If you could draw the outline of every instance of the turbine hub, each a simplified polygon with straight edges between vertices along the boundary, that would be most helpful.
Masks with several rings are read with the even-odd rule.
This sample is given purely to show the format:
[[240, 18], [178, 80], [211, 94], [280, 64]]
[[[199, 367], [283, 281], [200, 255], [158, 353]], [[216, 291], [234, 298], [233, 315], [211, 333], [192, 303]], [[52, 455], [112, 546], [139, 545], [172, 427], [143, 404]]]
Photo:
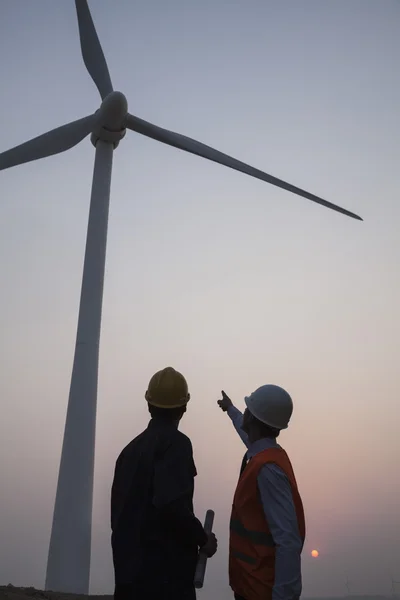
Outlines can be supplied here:
[[113, 91], [104, 99], [99, 110], [97, 112], [97, 124], [94, 129], [91, 138], [94, 147], [99, 139], [106, 142], [113, 143], [115, 149], [118, 145], [120, 140], [125, 136], [126, 130], [124, 126], [124, 122], [128, 111], [128, 106], [126, 97], [121, 92]]

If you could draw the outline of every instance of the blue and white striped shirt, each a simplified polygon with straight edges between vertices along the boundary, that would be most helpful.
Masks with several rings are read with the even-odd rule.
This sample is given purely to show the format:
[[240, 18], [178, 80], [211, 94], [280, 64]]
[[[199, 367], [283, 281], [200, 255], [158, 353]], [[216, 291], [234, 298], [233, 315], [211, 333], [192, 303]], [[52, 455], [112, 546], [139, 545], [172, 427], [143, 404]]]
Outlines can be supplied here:
[[[265, 464], [258, 475], [258, 486], [265, 516], [276, 547], [275, 570], [275, 580], [273, 590], [272, 600], [296, 600], [300, 597], [302, 589], [301, 566], [301, 553], [303, 544], [299, 531], [296, 512], [293, 500], [290, 483], [284, 472], [276, 464]], [[248, 449], [247, 454], [248, 459], [269, 448], [279, 447], [275, 439], [263, 438], [250, 445], [247, 434], [241, 428], [243, 420], [243, 415], [236, 407], [232, 406], [227, 411], [237, 432]]]

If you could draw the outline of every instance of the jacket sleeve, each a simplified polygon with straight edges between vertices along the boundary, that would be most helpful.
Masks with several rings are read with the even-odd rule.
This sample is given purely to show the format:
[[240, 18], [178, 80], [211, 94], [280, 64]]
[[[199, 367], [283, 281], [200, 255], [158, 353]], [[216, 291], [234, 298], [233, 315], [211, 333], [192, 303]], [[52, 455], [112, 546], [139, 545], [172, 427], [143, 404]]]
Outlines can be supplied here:
[[258, 477], [258, 486], [265, 516], [269, 526], [276, 547], [275, 564], [275, 580], [273, 589], [272, 600], [296, 600], [300, 597], [302, 589], [301, 566], [301, 553], [303, 544], [300, 536], [297, 519], [290, 483], [283, 471], [276, 464], [267, 464], [262, 469]]
[[165, 528], [173, 532], [176, 537], [187, 543], [201, 547], [206, 543], [208, 538], [201, 523], [195, 516], [191, 509], [194, 484], [195, 468], [191, 441], [185, 436], [177, 438], [157, 463], [155, 469], [153, 483], [153, 504], [158, 510], [159, 516]]
[[192, 545], [197, 545], [200, 549], [207, 542], [208, 538], [201, 523], [189, 509], [184, 504], [180, 498], [164, 506], [160, 511], [160, 516], [166, 529], [173, 531], [175, 537], [180, 539], [185, 543]]
[[248, 449], [249, 443], [248, 436], [241, 428], [243, 421], [243, 414], [233, 405], [228, 408], [227, 413], [231, 420], [233, 424], [235, 429], [243, 442]]
[[113, 479], [111, 493], [111, 530], [114, 531], [115, 530], [121, 508], [121, 500], [120, 495], [121, 495], [119, 475], [120, 468], [122, 460], [122, 456], [119, 456], [116, 462]]

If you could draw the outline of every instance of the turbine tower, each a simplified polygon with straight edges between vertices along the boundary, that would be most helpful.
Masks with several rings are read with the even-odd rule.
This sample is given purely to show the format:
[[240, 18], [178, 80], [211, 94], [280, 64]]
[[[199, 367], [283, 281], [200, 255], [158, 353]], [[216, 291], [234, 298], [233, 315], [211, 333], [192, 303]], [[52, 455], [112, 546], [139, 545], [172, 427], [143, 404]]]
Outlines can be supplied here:
[[347, 597], [350, 597], [351, 593], [351, 583], [347, 574], [346, 579], [346, 583]]
[[99, 348], [111, 176], [113, 153], [128, 129], [155, 140], [226, 166], [281, 188], [358, 220], [363, 220], [353, 213], [235, 159], [197, 141], [154, 125], [128, 113], [127, 100], [122, 93], [114, 91], [106, 62], [91, 16], [87, 0], [75, 0], [83, 60], [89, 73], [98, 89], [102, 100], [100, 107], [95, 113], [46, 133], [0, 154], [0, 170], [60, 153], [72, 148], [89, 135], [95, 148], [95, 158], [87, 235], [75, 350], [51, 534], [45, 587], [49, 590], [86, 594], [89, 590], [94, 458]]

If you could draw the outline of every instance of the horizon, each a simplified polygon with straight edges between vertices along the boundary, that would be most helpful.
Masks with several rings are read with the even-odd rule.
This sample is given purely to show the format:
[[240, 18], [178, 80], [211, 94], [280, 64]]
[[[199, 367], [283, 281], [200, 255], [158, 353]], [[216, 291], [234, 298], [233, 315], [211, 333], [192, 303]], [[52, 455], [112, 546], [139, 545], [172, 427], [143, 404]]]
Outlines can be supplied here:
[[[400, 597], [400, 594], [374, 594], [370, 595], [366, 594], [347, 594], [349, 595], [333, 596], [301, 596], [306, 600], [317, 600], [321, 599], [326, 600], [336, 600], [346, 598], [356, 598], [359, 600], [363, 599], [368, 600], [379, 600], [382, 598], [396, 598]], [[0, 594], [3, 588], [9, 589], [12, 594], [13, 589], [33, 592], [38, 591], [33, 586], [21, 587], [12, 584], [4, 585], [0, 585]], [[77, 594], [50, 592], [45, 592], [50, 598], [59, 596], [78, 597], [83, 597], [83, 595]], [[99, 598], [110, 597], [110, 595], [102, 594], [95, 594], [97, 595], [90, 594], [89, 598]], [[204, 593], [204, 589], [202, 590], [197, 590], [197, 594], [200, 594], [200, 598]]]
[[[346, 594], [348, 595], [330, 596], [301, 596], [306, 600], [318, 600], [323, 598], [323, 600], [336, 600], [346, 598], [356, 598], [359, 600], [363, 599], [374, 600], [372, 599], [378, 600], [382, 598], [396, 598], [400, 597], [400, 594]], [[31, 586], [22, 587], [11, 584], [4, 585], [0, 584], [0, 594], [3, 588], [9, 588], [12, 594], [12, 590], [21, 590], [29, 592], [29, 591], [34, 592], [38, 590]], [[103, 594], [90, 594], [89, 598], [99, 598], [110, 597], [109, 595]], [[76, 597], [84, 597], [80, 594], [60, 593], [61, 596]], [[59, 592], [44, 592], [51, 597], [55, 597], [59, 595]], [[197, 594], [203, 595], [204, 589], [200, 590], [197, 590]], [[399, 581], [394, 583], [400, 583]]]
[[[92, 543], [91, 593], [113, 590], [108, 499], [115, 461], [122, 448], [146, 426], [148, 416], [143, 393], [152, 374], [169, 363], [187, 376], [192, 398], [181, 428], [193, 441], [196, 469], [195, 512], [202, 522], [207, 508], [214, 508], [219, 550], [206, 569], [207, 594], [227, 595], [228, 514], [244, 449], [229, 420], [215, 405], [223, 388], [241, 410], [244, 396], [266, 382], [284, 386], [294, 399], [293, 422], [278, 440], [291, 456], [306, 510], [307, 535], [303, 558], [304, 598], [340, 598], [348, 576], [356, 592], [390, 593], [391, 578], [400, 582], [400, 483], [396, 473], [400, 447], [397, 398], [400, 349], [399, 219], [397, 164], [400, 150], [399, 2], [362, 0], [264, 2], [257, 0], [233, 7], [207, 0], [201, 3], [120, 0], [117, 11], [105, 0], [89, 3], [115, 88], [127, 96], [130, 112], [158, 125], [190, 136], [361, 215], [361, 223], [260, 181], [129, 132], [114, 154], [100, 356]], [[0, 515], [0, 576], [0, 580], [43, 587], [72, 364], [94, 156], [88, 137], [73, 150], [1, 172], [0, 254], [3, 258], [0, 308], [3, 416], [0, 427], [3, 498]], [[7, 59], [0, 63], [2, 132], [0, 152], [51, 129], [95, 111], [101, 102], [81, 58], [74, 2], [2, 2], [0, 48]], [[309, 554], [314, 548], [321, 554], [314, 560]]]

